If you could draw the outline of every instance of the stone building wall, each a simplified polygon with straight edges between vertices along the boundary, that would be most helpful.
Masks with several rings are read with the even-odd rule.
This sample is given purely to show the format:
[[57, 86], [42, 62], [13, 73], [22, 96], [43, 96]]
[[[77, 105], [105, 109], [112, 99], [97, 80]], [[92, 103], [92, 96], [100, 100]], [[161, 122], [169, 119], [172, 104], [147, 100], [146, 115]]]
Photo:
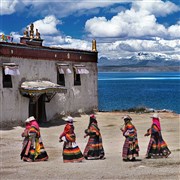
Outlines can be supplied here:
[[[0, 122], [17, 121], [22, 121], [28, 117], [29, 109], [29, 98], [25, 97], [20, 94], [19, 88], [21, 83], [25, 81], [36, 80], [47, 80], [57, 84], [57, 72], [58, 74], [56, 63], [64, 63], [68, 64], [72, 72], [71, 74], [65, 74], [65, 87], [67, 90], [67, 94], [60, 93], [56, 93], [56, 94], [49, 103], [46, 103], [46, 108], [47, 120], [51, 120], [55, 116], [59, 114], [64, 114], [62, 115], [78, 112], [86, 112], [91, 111], [98, 108], [98, 102], [97, 79], [97, 54], [91, 54], [96, 58], [90, 58], [86, 61], [85, 57], [82, 58], [84, 52], [78, 52], [81, 57], [80, 60], [76, 57], [74, 60], [72, 55], [69, 59], [53, 59], [54, 58], [48, 60], [42, 57], [38, 59], [38, 55], [33, 54], [33, 58], [23, 57], [13, 55], [11, 50], [6, 50], [4, 49], [2, 54], [2, 47], [0, 47]], [[11, 76], [13, 88], [3, 88], [2, 79], [3, 68], [2, 65], [4, 63], [14, 63], [20, 66], [19, 67], [20, 75], [16, 76]], [[81, 74], [81, 85], [77, 86], [74, 86], [74, 79], [73, 68], [74, 64], [79, 64], [84, 65], [89, 72], [89, 74]], [[13, 50], [13, 53], [19, 53], [19, 51]], [[75, 55], [77, 56], [76, 52], [74, 51]]]

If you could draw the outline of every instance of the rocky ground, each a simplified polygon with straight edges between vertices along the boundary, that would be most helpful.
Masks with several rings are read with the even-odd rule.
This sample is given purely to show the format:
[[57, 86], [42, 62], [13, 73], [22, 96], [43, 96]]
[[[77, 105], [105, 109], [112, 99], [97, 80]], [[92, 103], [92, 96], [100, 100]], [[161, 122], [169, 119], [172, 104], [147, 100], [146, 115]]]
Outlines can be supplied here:
[[[44, 145], [49, 157], [49, 161], [45, 162], [37, 162], [29, 163], [21, 161], [19, 155], [21, 151], [22, 143], [22, 139], [21, 134], [25, 128], [18, 126], [10, 130], [1, 130], [0, 133], [1, 137], [0, 146], [0, 179], [5, 180], [13, 179], [24, 180], [24, 179], [29, 180], [47, 179], [58, 180], [75, 179], [79, 180], [92, 179], [128, 179], [135, 180], [144, 179], [142, 180], [151, 179], [157, 180], [161, 179], [166, 180], [180, 179], [180, 122], [179, 115], [166, 112], [160, 113], [161, 119], [162, 133], [163, 137], [172, 153], [168, 158], [158, 159], [145, 159], [146, 150], [149, 141], [149, 137], [144, 137], [145, 132], [151, 125], [151, 117], [152, 113], [136, 114], [133, 113], [129, 115], [133, 118], [133, 123], [136, 127], [138, 131], [138, 135], [140, 150], [140, 161], [134, 162], [123, 162], [121, 156], [124, 139], [120, 130], [120, 127], [123, 123], [121, 117], [127, 113], [124, 112], [98, 112], [96, 114], [99, 126], [101, 130], [106, 157], [106, 160], [85, 160], [81, 163], [63, 163], [62, 156], [62, 145], [64, 144], [58, 142], [58, 138], [64, 127], [64, 121], [62, 120], [55, 121], [41, 126], [41, 133]], [[88, 139], [83, 139], [84, 131], [88, 125], [89, 117], [88, 115], [82, 115], [78, 117], [74, 117], [75, 132], [77, 137], [77, 142], [81, 150], [83, 151], [86, 145]]]

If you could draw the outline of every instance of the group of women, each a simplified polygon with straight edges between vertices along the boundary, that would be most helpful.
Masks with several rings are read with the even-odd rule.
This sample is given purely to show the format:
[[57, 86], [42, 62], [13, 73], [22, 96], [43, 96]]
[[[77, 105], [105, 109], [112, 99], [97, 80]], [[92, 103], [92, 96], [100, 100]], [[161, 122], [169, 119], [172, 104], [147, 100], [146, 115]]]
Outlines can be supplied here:
[[85, 134], [84, 137], [85, 139], [88, 135], [90, 137], [86, 146], [83, 155], [80, 149], [76, 143], [76, 136], [74, 132], [73, 118], [69, 116], [66, 120], [68, 122], [67, 123], [62, 134], [61, 134], [59, 138], [61, 143], [62, 141], [64, 142], [63, 149], [63, 161], [66, 162], [82, 162], [82, 161], [84, 158], [88, 160], [89, 159], [103, 159], [104, 157], [104, 151], [102, 143], [102, 139], [101, 135], [100, 130], [98, 127], [98, 126], [95, 115], [92, 114], [90, 117], [90, 120], [88, 128], [85, 130]]
[[[149, 136], [150, 134], [150, 139], [149, 144], [147, 149], [146, 158], [167, 158], [171, 153], [171, 151], [169, 150], [167, 145], [165, 141], [163, 140], [161, 132], [160, 119], [158, 115], [158, 114], [155, 113], [151, 118], [152, 118], [152, 123], [151, 128], [148, 129], [146, 134], [143, 136]], [[124, 123], [124, 128], [121, 128], [121, 132], [122, 130], [124, 137], [125, 135], [125, 141], [123, 147], [123, 151], [122, 156], [124, 161], [136, 161], [136, 157], [140, 156], [139, 155], [139, 148], [138, 144], [137, 131], [135, 127], [132, 123], [132, 118], [128, 115], [123, 117]]]
[[46, 152], [41, 138], [40, 129], [38, 124], [36, 120], [33, 116], [31, 116], [25, 121], [26, 125], [24, 132], [22, 133], [22, 137], [24, 137], [22, 151], [20, 155], [22, 160], [29, 162], [36, 161], [44, 161], [48, 160], [48, 156]]
[[[99, 159], [105, 159], [105, 154], [102, 142], [102, 138], [95, 114], [90, 115], [90, 119], [88, 127], [85, 131], [84, 138], [89, 137], [88, 141], [83, 153], [82, 153], [80, 149], [76, 143], [76, 136], [74, 131], [73, 118], [69, 116], [66, 120], [67, 122], [63, 132], [59, 135], [59, 142], [64, 142], [63, 147], [63, 163], [72, 162], [82, 162], [85, 158], [86, 160]], [[26, 127], [22, 135], [24, 138], [23, 142], [23, 146], [21, 154], [21, 159], [28, 162], [37, 161], [48, 161], [48, 156], [44, 148], [41, 138], [39, 126], [35, 118], [32, 116], [26, 120]], [[168, 157], [171, 153], [167, 146], [166, 142], [163, 140], [161, 132], [160, 119], [157, 114], [154, 114], [152, 118], [152, 126], [147, 131], [146, 136], [151, 136], [150, 139], [147, 151], [146, 158], [157, 158]], [[139, 155], [139, 148], [138, 144], [137, 131], [135, 127], [132, 123], [132, 118], [128, 115], [123, 117], [124, 122], [124, 126], [120, 128], [125, 138], [125, 141], [123, 147], [122, 155], [123, 161], [136, 161], [136, 159]]]

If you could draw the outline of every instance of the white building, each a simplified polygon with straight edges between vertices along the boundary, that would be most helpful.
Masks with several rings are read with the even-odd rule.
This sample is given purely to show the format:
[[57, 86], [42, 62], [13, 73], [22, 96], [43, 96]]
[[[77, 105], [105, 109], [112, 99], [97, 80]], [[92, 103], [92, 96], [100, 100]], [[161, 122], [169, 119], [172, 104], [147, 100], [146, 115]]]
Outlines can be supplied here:
[[36, 117], [39, 122], [48, 121], [59, 115], [65, 115], [80, 112], [88, 112], [98, 108], [97, 76], [97, 58], [96, 43], [94, 40], [92, 46], [92, 51], [88, 51], [72, 49], [53, 48], [42, 46], [42, 41], [37, 31], [35, 38], [33, 34], [33, 28], [31, 28], [30, 33], [26, 31], [20, 41], [20, 43], [0, 42], [0, 122], [7, 122], [22, 121], [32, 115]]

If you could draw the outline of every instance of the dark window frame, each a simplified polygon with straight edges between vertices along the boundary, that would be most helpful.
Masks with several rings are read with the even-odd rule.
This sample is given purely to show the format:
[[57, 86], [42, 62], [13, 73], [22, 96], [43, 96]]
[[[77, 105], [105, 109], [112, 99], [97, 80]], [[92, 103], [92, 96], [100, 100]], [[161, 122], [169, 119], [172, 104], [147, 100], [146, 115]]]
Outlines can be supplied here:
[[74, 86], [80, 86], [81, 84], [81, 78], [80, 74], [78, 74], [77, 75], [76, 70], [77, 69], [73, 68], [74, 76]]
[[65, 75], [59, 72], [59, 68], [57, 68], [57, 84], [64, 86], [65, 86]]
[[3, 77], [2, 82], [3, 80], [3, 88], [12, 88], [13, 87], [12, 84], [12, 79], [11, 75], [5, 75], [4, 68], [2, 71]]

